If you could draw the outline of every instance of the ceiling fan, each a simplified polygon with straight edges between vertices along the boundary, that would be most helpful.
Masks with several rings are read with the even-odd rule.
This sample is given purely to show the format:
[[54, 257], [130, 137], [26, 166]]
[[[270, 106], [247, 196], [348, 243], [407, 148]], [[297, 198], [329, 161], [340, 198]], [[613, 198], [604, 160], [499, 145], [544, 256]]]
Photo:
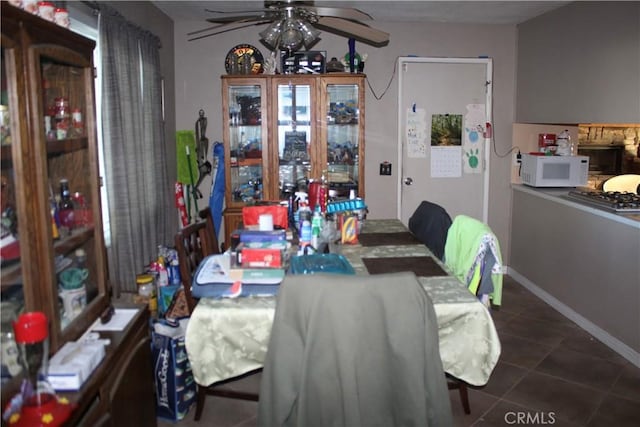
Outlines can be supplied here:
[[217, 25], [189, 33], [191, 41], [250, 26], [265, 24], [270, 24], [267, 28], [259, 33], [263, 42], [272, 49], [281, 49], [291, 51], [297, 50], [303, 46], [308, 49], [319, 40], [320, 29], [365, 43], [377, 47], [386, 46], [389, 41], [389, 34], [371, 27], [358, 21], [373, 20], [371, 16], [355, 8], [344, 8], [315, 6], [313, 1], [285, 0], [287, 1], [265, 1], [263, 10], [249, 10], [241, 12], [230, 12], [210, 10], [205, 10], [216, 15], [206, 20]]

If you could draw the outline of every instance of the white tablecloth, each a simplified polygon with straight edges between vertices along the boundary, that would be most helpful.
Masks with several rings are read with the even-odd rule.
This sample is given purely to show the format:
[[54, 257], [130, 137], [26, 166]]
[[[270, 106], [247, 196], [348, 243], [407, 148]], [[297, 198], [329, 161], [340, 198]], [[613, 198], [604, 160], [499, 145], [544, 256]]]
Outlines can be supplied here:
[[[261, 367], [265, 357], [276, 304], [276, 297], [247, 297], [234, 299], [214, 299], [204, 298], [199, 301], [188, 324], [186, 336], [186, 348], [196, 382], [202, 385], [208, 385], [243, 374]], [[437, 277], [419, 277], [420, 281], [433, 301], [438, 321], [440, 352], [445, 372], [472, 385], [480, 386], [486, 384], [498, 360], [501, 349], [499, 339], [489, 311], [453, 276]], [[350, 262], [358, 274], [368, 274], [362, 258], [374, 257], [423, 256], [432, 254], [424, 245], [366, 246], [358, 245], [344, 245], [341, 252]], [[406, 227], [396, 220], [367, 220], [363, 232], [393, 232], [406, 231]]]

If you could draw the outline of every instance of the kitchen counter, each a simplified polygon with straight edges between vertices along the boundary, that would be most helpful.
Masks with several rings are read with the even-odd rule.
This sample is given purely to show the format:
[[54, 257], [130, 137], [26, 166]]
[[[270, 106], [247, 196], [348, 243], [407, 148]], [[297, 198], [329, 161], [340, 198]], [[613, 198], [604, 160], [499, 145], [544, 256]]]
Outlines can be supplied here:
[[603, 342], [640, 368], [640, 214], [618, 214], [579, 203], [565, 198], [569, 189], [541, 189], [513, 184], [513, 195], [509, 273], [527, 288]]
[[[511, 188], [515, 191], [525, 192], [545, 199], [554, 201], [561, 204], [575, 208], [579, 210], [617, 222], [630, 225], [635, 228], [640, 228], [640, 214], [636, 213], [617, 213], [578, 202], [572, 199], [565, 198], [573, 188], [535, 188], [520, 184], [513, 184]], [[591, 190], [588, 188], [580, 188], [580, 189]]]

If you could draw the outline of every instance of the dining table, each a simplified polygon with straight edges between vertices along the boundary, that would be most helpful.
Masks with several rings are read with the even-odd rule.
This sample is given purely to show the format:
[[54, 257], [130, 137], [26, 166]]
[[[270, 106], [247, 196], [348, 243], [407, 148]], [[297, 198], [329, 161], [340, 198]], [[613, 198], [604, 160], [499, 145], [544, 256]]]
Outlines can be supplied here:
[[[357, 243], [331, 245], [332, 251], [338, 252], [348, 260], [356, 274], [361, 275], [403, 271], [414, 271], [419, 281], [433, 302], [438, 324], [439, 346], [444, 372], [471, 385], [482, 386], [487, 383], [500, 355], [501, 345], [492, 317], [491, 311], [455, 277], [451, 275], [444, 263], [432, 254], [428, 248], [411, 234], [406, 226], [398, 219], [367, 219], [362, 226]], [[209, 386], [217, 382], [230, 379], [261, 368], [266, 356], [276, 305], [277, 295], [230, 298], [200, 298], [188, 322], [185, 339], [186, 349], [195, 381], [202, 386]], [[342, 276], [340, 280], [348, 280], [348, 276]]]

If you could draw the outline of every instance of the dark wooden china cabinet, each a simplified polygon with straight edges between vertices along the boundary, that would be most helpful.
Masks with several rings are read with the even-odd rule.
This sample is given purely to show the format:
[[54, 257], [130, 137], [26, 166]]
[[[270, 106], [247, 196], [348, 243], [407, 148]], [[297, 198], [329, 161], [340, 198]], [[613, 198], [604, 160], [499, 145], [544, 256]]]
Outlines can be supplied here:
[[[48, 318], [50, 348], [52, 355], [67, 342], [79, 339], [112, 303], [107, 271], [107, 260], [102, 225], [94, 85], [93, 41], [2, 1], [1, 6], [2, 78], [0, 110], [2, 122], [1, 157], [2, 191], [2, 258], [1, 275], [3, 334], [12, 314], [31, 311], [43, 311]], [[70, 425], [132, 425], [130, 420], [137, 420], [137, 425], [155, 425], [153, 385], [148, 327], [148, 312], [142, 308], [123, 331], [100, 333], [112, 342], [107, 346], [105, 359], [78, 392], [65, 394], [77, 407]], [[78, 267], [87, 274], [80, 292], [69, 305], [64, 270]], [[19, 382], [20, 374], [7, 376], [3, 364], [2, 405], [16, 392], [12, 386]], [[60, 201], [63, 182], [74, 210], [66, 211]]]
[[307, 191], [307, 184], [312, 180], [318, 181], [324, 178], [330, 190], [340, 197], [348, 197], [351, 190], [364, 199], [364, 130], [365, 121], [364, 74], [331, 73], [309, 75], [293, 74], [242, 76], [228, 75], [222, 76], [223, 124], [223, 138], [225, 146], [225, 206], [224, 217], [226, 246], [230, 246], [230, 234], [242, 224], [242, 206], [287, 199], [297, 191]]

